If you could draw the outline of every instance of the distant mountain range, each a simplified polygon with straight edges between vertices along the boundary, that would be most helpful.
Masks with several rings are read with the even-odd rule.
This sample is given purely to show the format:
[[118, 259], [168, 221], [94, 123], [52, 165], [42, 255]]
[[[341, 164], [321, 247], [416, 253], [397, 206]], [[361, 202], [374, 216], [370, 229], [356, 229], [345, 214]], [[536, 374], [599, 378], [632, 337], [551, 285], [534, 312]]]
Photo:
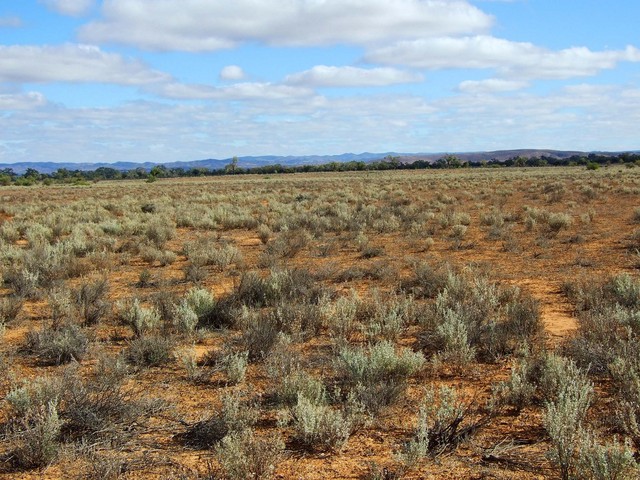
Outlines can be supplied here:
[[[418, 160], [435, 161], [450, 153], [465, 161], [497, 160], [502, 161], [518, 156], [527, 158], [543, 156], [557, 158], [566, 158], [575, 155], [587, 155], [591, 153], [614, 156], [624, 152], [598, 152], [566, 151], [542, 149], [517, 149], [515, 150], [503, 150], [483, 152], [451, 152], [429, 153], [399, 153], [395, 152], [375, 153], [366, 152], [358, 154], [348, 153], [337, 155], [281, 156], [249, 156], [239, 157], [239, 166], [245, 168], [279, 164], [287, 166], [294, 166], [312, 164], [324, 164], [334, 162], [362, 161], [369, 162], [383, 159], [389, 156], [397, 157], [402, 163], [411, 163]], [[112, 168], [123, 171], [141, 168], [148, 170], [157, 165], [163, 165], [169, 168], [182, 168], [186, 169], [202, 167], [210, 169], [222, 169], [231, 162], [231, 158], [225, 159], [207, 159], [191, 161], [160, 163], [147, 162], [143, 163], [127, 162], [103, 163], [40, 162], [24, 162], [9, 164], [0, 164], [0, 169], [9, 168], [19, 174], [24, 173], [28, 168], [32, 168], [41, 173], [51, 173], [59, 169], [90, 171], [103, 167]]]

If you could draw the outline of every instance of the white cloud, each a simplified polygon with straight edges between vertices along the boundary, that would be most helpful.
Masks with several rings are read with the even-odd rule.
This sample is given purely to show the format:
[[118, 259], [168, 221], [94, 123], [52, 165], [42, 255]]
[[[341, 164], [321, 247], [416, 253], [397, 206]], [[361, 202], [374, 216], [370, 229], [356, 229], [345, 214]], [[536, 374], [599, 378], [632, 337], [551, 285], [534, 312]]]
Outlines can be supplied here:
[[86, 82], [109, 83], [125, 85], [141, 85], [170, 80], [170, 76], [160, 72], [152, 70], [139, 61], [126, 59], [117, 54], [105, 52], [94, 46], [70, 44], [56, 46], [32, 46], [24, 45], [4, 46], [0, 45], [0, 81], [11, 82]]
[[396, 84], [420, 82], [424, 79], [422, 75], [417, 74], [392, 68], [375, 68], [367, 69], [348, 66], [341, 67], [318, 65], [308, 70], [290, 75], [285, 78], [285, 83], [295, 85], [303, 85], [311, 87], [353, 87], [386, 86]]
[[185, 84], [177, 82], [170, 82], [151, 87], [149, 90], [163, 97], [180, 100], [248, 100], [255, 99], [262, 100], [266, 99], [271, 100], [277, 100], [301, 97], [307, 97], [313, 95], [313, 91], [306, 88], [300, 87], [268, 83], [252, 82], [248, 82], [236, 83], [232, 85], [220, 87], [205, 85], [201, 85]]
[[637, 126], [640, 122], [640, 89], [598, 86], [583, 84], [560, 89], [545, 96], [519, 92], [507, 95], [478, 95], [460, 94], [434, 101], [418, 96], [378, 95], [372, 96], [264, 98], [260, 101], [218, 102], [214, 108], [205, 104], [165, 104], [158, 102], [137, 102], [109, 108], [67, 108], [46, 103], [38, 105], [38, 95], [32, 98], [33, 108], [12, 111], [9, 116], [0, 115], [0, 129], [4, 141], [10, 140], [0, 152], [0, 162], [31, 160], [84, 161], [152, 160], [162, 162], [258, 154], [296, 155], [314, 153], [341, 153], [347, 151], [475, 151], [505, 148], [542, 147], [572, 149], [601, 149], [610, 150], [637, 149]]
[[236, 65], [228, 65], [223, 68], [220, 73], [220, 79], [228, 81], [236, 81], [245, 79], [246, 75], [242, 68]]
[[80, 16], [88, 12], [95, 4], [95, 0], [40, 0], [46, 7], [63, 15], [76, 16]]
[[22, 21], [19, 17], [15, 16], [2, 16], [4, 17], [0, 17], [0, 28], [17, 28], [22, 26]]
[[244, 42], [260, 42], [271, 45], [298, 46], [341, 44], [366, 45], [396, 39], [466, 34], [488, 31], [494, 19], [464, 0], [235, 0], [231, 2], [213, 2], [205, 0], [105, 0], [102, 7], [103, 19], [84, 25], [80, 32], [81, 39], [92, 42], [117, 42], [154, 50], [177, 51], [207, 51], [232, 47]]
[[435, 69], [468, 68], [484, 69], [495, 68], [504, 76], [521, 79], [565, 79], [596, 74], [601, 70], [614, 68], [620, 61], [640, 62], [640, 49], [630, 46], [623, 50], [610, 50], [595, 52], [585, 47], [573, 47], [557, 51], [548, 50], [527, 42], [515, 42], [490, 36], [471, 36], [469, 37], [440, 37], [398, 42], [389, 46], [377, 48], [366, 55], [366, 60], [370, 62], [393, 65], [402, 65], [416, 68]]
[[457, 88], [462, 92], [476, 94], [480, 94], [496, 92], [506, 92], [513, 91], [525, 88], [529, 85], [527, 82], [493, 78], [484, 80], [474, 81], [470, 80], [461, 82]]
[[44, 95], [38, 92], [19, 93], [11, 94], [4, 94], [0, 92], [0, 111], [10, 111], [30, 109], [43, 106], [48, 103]]

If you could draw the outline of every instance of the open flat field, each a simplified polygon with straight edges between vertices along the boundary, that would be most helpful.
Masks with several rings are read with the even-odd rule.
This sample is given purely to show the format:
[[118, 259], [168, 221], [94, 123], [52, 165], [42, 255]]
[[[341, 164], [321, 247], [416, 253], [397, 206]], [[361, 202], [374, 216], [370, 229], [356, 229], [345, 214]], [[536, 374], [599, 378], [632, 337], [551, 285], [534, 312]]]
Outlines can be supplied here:
[[0, 187], [0, 436], [0, 478], [243, 478], [330, 479], [454, 478], [459, 479], [638, 478], [635, 455], [640, 446], [640, 169], [611, 166], [593, 172], [582, 168], [476, 169], [223, 177], [99, 183], [88, 186]]

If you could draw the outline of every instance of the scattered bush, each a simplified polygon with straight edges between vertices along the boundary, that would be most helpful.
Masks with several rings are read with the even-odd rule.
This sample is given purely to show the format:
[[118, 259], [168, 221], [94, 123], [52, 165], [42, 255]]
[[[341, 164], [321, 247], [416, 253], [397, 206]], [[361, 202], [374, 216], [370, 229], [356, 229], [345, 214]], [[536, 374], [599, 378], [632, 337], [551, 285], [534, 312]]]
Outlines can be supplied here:
[[4, 325], [11, 322], [15, 320], [19, 314], [23, 306], [24, 301], [21, 297], [15, 296], [8, 296], [6, 297], [0, 298], [0, 324]]
[[217, 460], [221, 465], [226, 478], [233, 480], [243, 480], [250, 479], [255, 480], [272, 478], [278, 462], [282, 456], [284, 449], [284, 444], [279, 437], [266, 439], [258, 438], [250, 429], [240, 432], [234, 432], [225, 437], [215, 451]]
[[222, 358], [221, 365], [228, 382], [234, 385], [242, 382], [245, 377], [248, 365], [249, 351], [244, 351], [242, 352], [231, 352], [227, 354]]
[[383, 407], [394, 403], [405, 390], [408, 378], [417, 372], [423, 367], [425, 360], [422, 354], [403, 349], [396, 350], [391, 343], [384, 341], [367, 348], [357, 347], [342, 347], [338, 353], [337, 365], [346, 385], [350, 387], [355, 394], [357, 399], [371, 411], [375, 412]]
[[551, 439], [552, 446], [549, 452], [549, 458], [560, 467], [561, 476], [563, 480], [569, 480], [575, 470], [578, 459], [578, 447], [584, 435], [583, 422], [592, 397], [593, 386], [583, 373], [578, 370], [573, 362], [565, 362], [565, 370], [558, 370], [558, 392], [556, 397], [546, 403], [543, 423]]
[[258, 412], [252, 405], [242, 398], [240, 394], [236, 393], [222, 396], [222, 408], [217, 412], [205, 419], [190, 426], [184, 435], [184, 440], [186, 444], [197, 448], [214, 448], [224, 437], [228, 435], [241, 433], [248, 430], [256, 423]]
[[41, 406], [30, 411], [13, 425], [8, 435], [7, 442], [15, 447], [11, 452], [11, 457], [15, 465], [20, 468], [29, 469], [45, 467], [55, 460], [60, 450], [59, 437], [62, 424], [58, 415], [57, 407], [54, 403], [50, 403], [45, 406]]
[[32, 331], [28, 333], [26, 349], [33, 354], [45, 365], [58, 365], [75, 361], [81, 361], [86, 353], [89, 345], [89, 338], [82, 328], [77, 325], [72, 324], [68, 324], [57, 328], [45, 328], [39, 331]]
[[449, 387], [443, 386], [438, 390], [432, 388], [428, 389], [421, 404], [417, 425], [413, 437], [405, 445], [401, 456], [402, 462], [411, 467], [428, 454], [436, 456], [454, 448], [471, 435], [489, 420], [489, 416], [481, 413], [474, 401], [466, 403], [459, 400], [456, 390]]
[[333, 450], [341, 448], [349, 437], [353, 425], [341, 410], [335, 410], [322, 402], [315, 403], [299, 393], [296, 404], [289, 409], [290, 422], [294, 432], [294, 439], [306, 448], [317, 449], [329, 449]]
[[158, 366], [166, 363], [170, 361], [172, 356], [173, 344], [171, 340], [165, 337], [156, 335], [139, 336], [130, 341], [126, 352], [126, 356], [130, 363], [137, 366], [144, 367]]
[[160, 322], [160, 317], [157, 311], [152, 308], [143, 307], [137, 298], [119, 305], [119, 316], [122, 323], [130, 327], [136, 337], [141, 337], [158, 327]]
[[73, 292], [73, 300], [78, 310], [86, 325], [96, 325], [105, 317], [110, 313], [111, 305], [107, 298], [109, 289], [109, 285], [107, 279], [103, 277], [91, 283], [87, 282], [82, 284], [79, 289]]

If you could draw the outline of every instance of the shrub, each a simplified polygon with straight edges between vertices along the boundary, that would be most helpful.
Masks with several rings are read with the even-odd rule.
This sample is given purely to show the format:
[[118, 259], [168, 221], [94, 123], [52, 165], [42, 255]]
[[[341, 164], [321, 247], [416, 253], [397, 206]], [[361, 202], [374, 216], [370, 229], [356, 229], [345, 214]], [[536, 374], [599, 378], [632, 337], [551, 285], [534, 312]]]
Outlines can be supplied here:
[[244, 310], [242, 320], [243, 330], [240, 342], [243, 347], [248, 353], [249, 359], [254, 360], [264, 360], [270, 351], [276, 343], [281, 333], [280, 326], [277, 317], [270, 312], [251, 312]]
[[242, 352], [232, 352], [227, 354], [222, 358], [221, 365], [229, 383], [234, 384], [234, 385], [240, 383], [244, 380], [247, 370], [249, 353], [247, 350]]
[[274, 256], [278, 258], [293, 258], [303, 249], [308, 246], [311, 239], [310, 233], [303, 229], [284, 230], [272, 241], [267, 244], [265, 252], [268, 255]]
[[358, 316], [364, 324], [363, 327], [363, 332], [366, 337], [371, 340], [377, 339], [394, 340], [404, 331], [409, 321], [413, 319], [415, 306], [412, 298], [399, 296], [383, 298], [375, 291], [368, 301], [361, 302], [358, 306]]
[[58, 365], [75, 361], [81, 361], [87, 351], [89, 343], [89, 339], [82, 329], [77, 325], [69, 324], [56, 328], [46, 328], [38, 332], [30, 331], [27, 337], [27, 350], [36, 356], [43, 364], [50, 365]]
[[297, 402], [289, 410], [289, 414], [294, 433], [294, 440], [301, 443], [304, 447], [314, 449], [329, 449], [333, 450], [341, 448], [350, 436], [352, 424], [342, 411], [336, 410], [323, 403], [315, 403], [302, 395], [298, 395]]
[[0, 324], [4, 325], [13, 321], [16, 319], [22, 308], [24, 303], [23, 299], [17, 296], [8, 296], [0, 299]]
[[50, 311], [52, 325], [56, 327], [68, 322], [72, 321], [74, 314], [76, 313], [71, 296], [71, 292], [66, 287], [62, 286], [48, 291], [47, 300]]
[[37, 297], [39, 293], [39, 287], [41, 280], [41, 276], [39, 272], [24, 268], [22, 268], [10, 273], [8, 280], [18, 297], [32, 299]]
[[464, 365], [477, 355], [481, 360], [494, 361], [503, 356], [538, 343], [542, 340], [543, 326], [540, 316], [538, 302], [514, 288], [504, 289], [482, 276], [476, 278], [450, 273], [447, 278], [446, 285], [438, 295], [431, 314], [422, 322], [425, 329], [421, 337], [421, 344], [440, 359], [452, 361], [459, 367]]
[[185, 299], [186, 304], [190, 307], [199, 318], [205, 318], [215, 306], [215, 299], [213, 295], [209, 290], [202, 288], [191, 288], [187, 293]]
[[352, 292], [350, 296], [339, 297], [335, 302], [331, 303], [326, 298], [322, 301], [320, 306], [324, 320], [328, 327], [332, 335], [340, 339], [348, 339], [350, 335], [354, 333], [356, 329], [356, 317], [360, 301], [356, 293]]
[[119, 437], [124, 435], [122, 430], [129, 428], [132, 423], [137, 421], [148, 409], [143, 405], [132, 398], [132, 392], [125, 388], [124, 382], [129, 375], [122, 357], [101, 357], [93, 370], [92, 375], [85, 379], [80, 378], [77, 369], [70, 369], [65, 372], [62, 381], [64, 389], [62, 417], [65, 422], [63, 430], [66, 436], [76, 439], [108, 438], [112, 442], [119, 441]]
[[130, 363], [142, 367], [158, 366], [166, 363], [171, 360], [173, 345], [170, 339], [162, 336], [152, 335], [143, 335], [135, 338], [130, 342], [126, 352], [126, 356]]
[[273, 234], [271, 230], [268, 226], [264, 224], [260, 224], [258, 227], [257, 231], [258, 237], [260, 240], [262, 244], [266, 245], [269, 241], [271, 238]]
[[546, 403], [543, 421], [545, 428], [551, 439], [552, 446], [548, 454], [550, 459], [559, 466], [562, 479], [568, 480], [575, 470], [578, 457], [577, 447], [584, 434], [583, 421], [591, 401], [593, 386], [583, 373], [578, 370], [573, 362], [567, 362], [564, 369], [559, 371], [560, 374], [557, 397]]
[[470, 436], [479, 428], [488, 422], [489, 416], [480, 413], [478, 408], [473, 401], [466, 403], [459, 400], [455, 389], [443, 385], [438, 391], [433, 388], [427, 390], [421, 405], [417, 427], [413, 437], [405, 446], [402, 458], [405, 463], [412, 465], [427, 454], [438, 455], [455, 447]]
[[130, 429], [132, 423], [138, 421], [145, 410], [140, 404], [132, 400], [130, 394], [123, 386], [123, 382], [126, 377], [126, 371], [122, 362], [116, 358], [100, 357], [91, 375], [84, 379], [80, 377], [78, 368], [68, 366], [61, 377], [39, 377], [24, 382], [22, 386], [12, 388], [6, 398], [12, 416], [9, 424], [10, 442], [18, 442], [17, 457], [23, 466], [43, 466], [50, 462], [57, 451], [59, 440], [95, 441], [98, 437], [107, 439], [112, 443], [118, 442], [126, 429]]
[[339, 350], [337, 362], [340, 371], [346, 384], [351, 387], [359, 401], [371, 411], [376, 411], [380, 408], [394, 403], [401, 394], [405, 391], [407, 379], [423, 367], [425, 360], [422, 354], [405, 349], [396, 350], [391, 343], [384, 341], [367, 348], [357, 347], [344, 347]]
[[59, 439], [62, 423], [59, 418], [57, 408], [54, 403], [50, 403], [45, 406], [41, 406], [30, 411], [13, 426], [8, 435], [8, 444], [17, 444], [11, 453], [12, 459], [18, 467], [29, 469], [44, 467], [50, 464], [58, 455], [60, 448]]
[[537, 387], [530, 379], [530, 365], [529, 360], [525, 359], [519, 363], [512, 366], [511, 373], [508, 380], [499, 384], [493, 388], [493, 398], [500, 404], [505, 404], [513, 406], [518, 413], [522, 408], [533, 403]]
[[548, 217], [546, 222], [547, 230], [549, 235], [556, 235], [559, 231], [567, 228], [571, 225], [572, 221], [570, 215], [563, 213], [551, 213]]
[[312, 403], [318, 405], [327, 403], [327, 394], [326, 389], [322, 381], [316, 378], [305, 371], [296, 368], [282, 376], [278, 376], [279, 382], [274, 387], [272, 397], [277, 405], [293, 406], [298, 402], [298, 398], [301, 396], [308, 400]]
[[159, 324], [160, 320], [160, 316], [156, 310], [152, 308], [147, 308], [142, 306], [137, 298], [122, 304], [119, 309], [119, 316], [123, 324], [129, 326], [137, 337], [140, 337], [156, 328]]
[[250, 479], [255, 480], [272, 478], [277, 464], [284, 450], [284, 444], [279, 437], [266, 439], [258, 438], [250, 429], [240, 432], [235, 432], [225, 437], [215, 451], [216, 457], [221, 465], [227, 479], [234, 480], [243, 480]]
[[613, 443], [604, 445], [600, 444], [592, 434], [585, 434], [580, 442], [578, 456], [576, 463], [576, 471], [580, 473], [581, 478], [589, 480], [631, 480], [637, 478], [640, 473], [630, 447], [627, 443], [620, 445], [616, 438]]
[[193, 309], [185, 299], [175, 307], [173, 318], [173, 324], [176, 330], [181, 333], [190, 334], [194, 332], [198, 324], [199, 320], [198, 314]]
[[108, 315], [111, 309], [111, 304], [107, 298], [109, 289], [109, 285], [106, 278], [101, 278], [92, 283], [87, 282], [82, 284], [79, 289], [73, 292], [73, 300], [78, 310], [86, 325], [97, 325], [104, 317]]
[[144, 232], [145, 236], [158, 247], [162, 247], [166, 242], [174, 237], [176, 232], [175, 229], [175, 225], [168, 224], [159, 219], [157, 219], [148, 223]]
[[192, 282], [197, 285], [204, 281], [208, 277], [208, 272], [204, 266], [195, 264], [190, 262], [183, 269], [185, 281]]
[[231, 434], [240, 433], [249, 429], [256, 423], [258, 416], [258, 412], [252, 405], [242, 398], [238, 392], [231, 394], [227, 394], [222, 396], [222, 408], [217, 412], [205, 419], [190, 426], [184, 435], [184, 440], [186, 444], [198, 448], [211, 448], [215, 446], [226, 436]]
[[196, 383], [200, 382], [205, 378], [204, 371], [198, 365], [196, 354], [194, 349], [182, 349], [176, 353], [176, 358], [182, 365], [185, 369], [187, 374], [188, 379]]
[[401, 282], [401, 289], [411, 294], [416, 298], [433, 298], [443, 289], [446, 284], [448, 276], [447, 272], [442, 269], [435, 268], [425, 262], [419, 262], [414, 267], [413, 277], [405, 281]]

